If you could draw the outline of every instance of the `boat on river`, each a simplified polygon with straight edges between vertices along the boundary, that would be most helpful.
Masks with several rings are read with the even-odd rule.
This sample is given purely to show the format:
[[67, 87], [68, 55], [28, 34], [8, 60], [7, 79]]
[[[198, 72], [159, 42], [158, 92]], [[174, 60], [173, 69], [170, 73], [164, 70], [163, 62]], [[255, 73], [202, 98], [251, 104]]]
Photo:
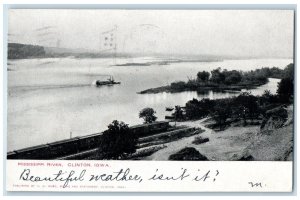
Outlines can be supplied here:
[[96, 80], [95, 85], [98, 87], [106, 85], [112, 85], [119, 84], [122, 82], [116, 82], [113, 77], [114, 76], [110, 76], [106, 81]]

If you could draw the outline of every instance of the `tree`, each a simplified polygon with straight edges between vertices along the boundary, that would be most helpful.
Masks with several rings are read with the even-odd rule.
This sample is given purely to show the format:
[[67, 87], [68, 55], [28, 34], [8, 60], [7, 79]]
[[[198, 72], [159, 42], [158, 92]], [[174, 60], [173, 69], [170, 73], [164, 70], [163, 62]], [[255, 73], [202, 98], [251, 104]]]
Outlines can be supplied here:
[[186, 117], [189, 119], [195, 119], [200, 118], [202, 114], [201, 112], [201, 108], [199, 104], [200, 104], [198, 100], [194, 98], [193, 99], [187, 102], [186, 105]]
[[197, 119], [205, 117], [210, 113], [211, 108], [213, 108], [214, 104], [214, 100], [211, 100], [207, 98], [205, 98], [200, 101], [196, 100], [198, 99], [193, 99], [187, 102], [186, 105], [186, 117], [189, 119]]
[[203, 71], [202, 72], [198, 72], [197, 75], [197, 80], [201, 82], [207, 82], [209, 80], [210, 74], [209, 72]]
[[236, 97], [235, 101], [238, 108], [239, 109], [243, 119], [244, 119], [244, 125], [248, 124], [247, 123], [246, 118], [249, 117], [252, 121], [254, 117], [259, 115], [259, 109], [257, 101], [258, 101], [257, 97], [256, 97], [249, 92], [243, 92], [237, 97]]
[[288, 78], [294, 80], [294, 65], [295, 64], [291, 63], [285, 67], [284, 72], [284, 78]]
[[128, 126], [128, 124], [115, 120], [110, 124], [108, 126], [108, 130], [104, 131], [102, 136], [100, 140], [99, 153], [103, 159], [121, 159], [126, 158], [127, 154], [130, 154], [135, 152], [137, 147], [137, 138], [132, 132]]
[[251, 83], [256, 84], [263, 84], [268, 82], [268, 78], [267, 73], [269, 73], [265, 70], [261, 69], [258, 69], [254, 71], [253, 70], [246, 72], [244, 72], [242, 78], [243, 82]]
[[294, 87], [293, 80], [289, 78], [284, 78], [278, 83], [278, 87], [277, 92], [279, 98], [281, 102], [286, 103], [290, 102], [288, 101], [293, 97], [293, 93]]
[[277, 92], [278, 96], [280, 101], [284, 103], [289, 103], [292, 98], [293, 98], [294, 92], [294, 64], [292, 63], [288, 65], [287, 65], [284, 70], [284, 78], [282, 78], [278, 85]]
[[183, 119], [184, 117], [182, 108], [178, 105], [176, 107], [175, 105], [175, 110], [173, 114], [175, 119], [175, 121], [179, 121]]
[[231, 70], [233, 71], [227, 71], [223, 72], [225, 76], [225, 83], [229, 85], [233, 84], [237, 84], [237, 83], [241, 82], [242, 78], [242, 77], [241, 73], [235, 70]]
[[217, 126], [218, 125], [220, 127], [220, 131], [225, 124], [226, 126], [226, 121], [231, 115], [231, 110], [230, 106], [229, 101], [228, 99], [223, 99], [216, 101], [216, 102], [213, 108], [213, 113], [211, 114], [213, 119], [215, 120]]
[[217, 68], [217, 69], [211, 71], [211, 82], [219, 84], [224, 82], [225, 78], [224, 73], [221, 72], [221, 68]]
[[151, 123], [155, 121], [156, 121], [157, 117], [156, 118], [155, 113], [156, 113], [153, 108], [147, 108], [149, 107], [142, 109], [139, 113], [139, 118], [143, 118], [144, 119], [144, 123]]
[[259, 99], [261, 102], [261, 104], [265, 104], [265, 105], [269, 104], [273, 104], [278, 102], [278, 96], [271, 93], [270, 90], [265, 90], [263, 94]]

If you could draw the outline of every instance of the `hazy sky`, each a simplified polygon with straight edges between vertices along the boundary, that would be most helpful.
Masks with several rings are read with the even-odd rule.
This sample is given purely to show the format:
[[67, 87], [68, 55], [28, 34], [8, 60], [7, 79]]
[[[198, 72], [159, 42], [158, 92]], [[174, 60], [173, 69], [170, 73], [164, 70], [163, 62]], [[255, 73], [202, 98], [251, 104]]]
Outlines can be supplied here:
[[294, 30], [293, 11], [267, 10], [160, 10], [45, 10], [10, 10], [9, 15], [9, 41], [22, 43], [55, 46], [70, 48], [82, 48], [96, 50], [103, 49], [103, 38], [101, 32], [111, 29], [117, 25], [116, 38], [116, 43], [118, 52], [145, 52], [191, 54], [229, 55], [240, 56], [279, 57], [293, 57], [293, 36]]

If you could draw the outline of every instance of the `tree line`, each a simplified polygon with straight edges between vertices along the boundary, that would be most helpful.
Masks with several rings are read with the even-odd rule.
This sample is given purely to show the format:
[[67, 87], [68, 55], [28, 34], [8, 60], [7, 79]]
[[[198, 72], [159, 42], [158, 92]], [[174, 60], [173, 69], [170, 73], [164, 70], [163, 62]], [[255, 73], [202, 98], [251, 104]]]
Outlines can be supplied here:
[[264, 66], [263, 68], [249, 71], [245, 72], [236, 70], [228, 70], [219, 68], [215, 69], [210, 72], [206, 71], [202, 71], [198, 72], [196, 78], [190, 79], [186, 82], [182, 81], [173, 82], [170, 86], [171, 90], [177, 91], [202, 89], [205, 87], [211, 87], [208, 89], [227, 87], [232, 86], [232, 89], [234, 89], [234, 86], [240, 86], [239, 89], [243, 87], [250, 87], [262, 85], [267, 83], [269, 78], [279, 78], [281, 79], [285, 77], [288, 69], [280, 69], [276, 67], [269, 68]]

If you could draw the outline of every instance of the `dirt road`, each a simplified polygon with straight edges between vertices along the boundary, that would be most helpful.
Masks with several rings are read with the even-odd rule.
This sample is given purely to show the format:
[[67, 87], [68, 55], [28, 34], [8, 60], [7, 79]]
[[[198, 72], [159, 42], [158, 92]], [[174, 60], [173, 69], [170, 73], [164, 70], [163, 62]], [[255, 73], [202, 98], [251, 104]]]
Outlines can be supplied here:
[[[243, 151], [247, 146], [251, 144], [255, 135], [259, 130], [259, 126], [241, 127], [230, 127], [224, 131], [216, 132], [208, 128], [204, 127], [203, 121], [207, 119], [201, 119], [203, 120], [181, 122], [177, 122], [178, 125], [185, 125], [191, 127], [195, 127], [200, 128], [206, 130], [203, 133], [165, 144], [167, 147], [156, 152], [150, 156], [146, 157], [146, 160], [158, 160], [162, 161], [164, 160], [168, 160], [169, 156], [177, 152], [186, 147], [193, 147], [198, 150], [201, 154], [205, 155], [209, 160], [230, 160], [235, 157], [243, 153]], [[209, 142], [197, 145], [193, 144], [192, 143], [197, 136], [209, 138]]]

